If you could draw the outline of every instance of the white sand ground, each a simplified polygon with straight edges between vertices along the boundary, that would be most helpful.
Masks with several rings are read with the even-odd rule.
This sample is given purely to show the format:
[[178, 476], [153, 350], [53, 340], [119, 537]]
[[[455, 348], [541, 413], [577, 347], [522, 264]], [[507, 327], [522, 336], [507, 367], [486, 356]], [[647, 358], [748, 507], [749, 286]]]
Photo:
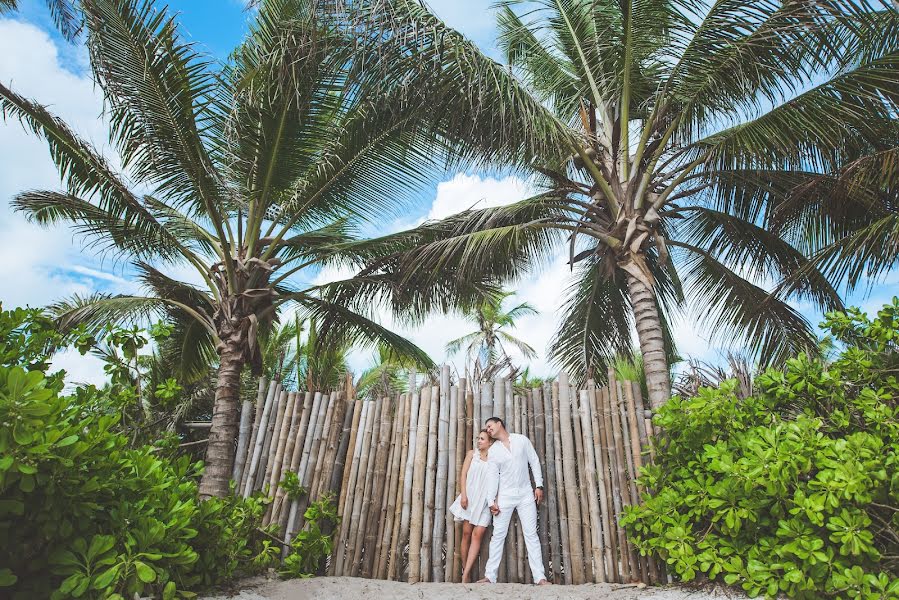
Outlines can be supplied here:
[[215, 596], [207, 596], [201, 600], [377, 600], [381, 599], [412, 600], [673, 600], [736, 600], [746, 598], [729, 590], [704, 590], [675, 586], [648, 588], [610, 584], [593, 584], [574, 586], [538, 586], [515, 584], [487, 584], [427, 583], [411, 585], [406, 583], [346, 577], [321, 577], [312, 579], [283, 581], [258, 578], [243, 581], [233, 591]]

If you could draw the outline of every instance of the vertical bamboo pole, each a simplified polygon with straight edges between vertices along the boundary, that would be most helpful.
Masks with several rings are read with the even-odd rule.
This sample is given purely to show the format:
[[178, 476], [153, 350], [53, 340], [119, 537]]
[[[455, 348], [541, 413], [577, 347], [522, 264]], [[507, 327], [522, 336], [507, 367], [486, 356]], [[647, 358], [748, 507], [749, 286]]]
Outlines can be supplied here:
[[363, 447], [363, 460], [360, 466], [360, 474], [357, 484], [357, 497], [354, 502], [353, 523], [355, 530], [351, 532], [350, 538], [353, 544], [353, 551], [351, 555], [348, 550], [348, 556], [352, 556], [348, 574], [355, 577], [359, 575], [362, 566], [361, 561], [363, 555], [366, 526], [368, 519], [374, 475], [374, 469], [377, 458], [381, 420], [381, 414], [384, 407], [382, 402], [376, 400], [370, 426], [367, 435], [368, 447]]
[[452, 513], [448, 510], [455, 498], [457, 449], [459, 410], [459, 388], [453, 385], [450, 389], [449, 398], [449, 415], [447, 480], [445, 490], [444, 509], [442, 513], [438, 511], [437, 515], [445, 514], [446, 548], [446, 560], [444, 568], [443, 581], [454, 582], [453, 561], [456, 544], [454, 521]]
[[608, 412], [608, 386], [597, 390], [596, 396], [599, 415], [602, 450], [601, 455], [604, 459], [604, 472], [606, 493], [609, 508], [606, 523], [608, 527], [609, 538], [612, 551], [610, 555], [613, 562], [613, 570], [609, 572], [611, 580], [615, 582], [626, 582], [624, 565], [627, 559], [621, 554], [621, 549], [618, 539], [619, 528], [617, 523], [618, 513], [620, 509], [620, 496], [618, 492], [616, 459], [610, 418]]
[[268, 481], [269, 488], [274, 492], [278, 483], [280, 482], [281, 466], [283, 461], [283, 457], [288, 440], [288, 436], [293, 419], [293, 413], [296, 396], [296, 392], [283, 392], [286, 394], [285, 405], [285, 409], [281, 420], [280, 427], [277, 437], [278, 440], [275, 449], [269, 470], [270, 474]]
[[[351, 398], [347, 398], [344, 410], [344, 418], [339, 437], [339, 443], [336, 455], [334, 459], [334, 466], [327, 489], [336, 493], [335, 504], [338, 516], [342, 516], [341, 508], [345, 501], [346, 487], [343, 483], [349, 475], [349, 467], [352, 460], [352, 454], [354, 446], [354, 435], [353, 430], [358, 424], [360, 416], [356, 411], [360, 404]], [[333, 575], [335, 571], [337, 562], [342, 559], [343, 542], [340, 536], [340, 528], [336, 526], [329, 526], [322, 531], [332, 535], [332, 552], [328, 572]]]
[[[241, 479], [246, 461], [251, 432], [253, 425], [250, 418], [255, 418], [257, 423], [259, 418], [258, 411], [255, 417], [252, 413], [254, 405], [249, 401], [244, 401], [242, 406], [237, 448], [235, 454], [235, 461], [231, 479], [235, 481], [236, 487], [239, 493]], [[266, 381], [264, 377], [259, 377], [259, 382], [256, 401], [256, 406], [260, 405], [264, 402], [266, 387]]]
[[560, 555], [563, 572], [563, 582], [570, 585], [573, 581], [573, 571], [570, 546], [570, 538], [568, 514], [567, 489], [568, 485], [565, 474], [562, 445], [562, 423], [560, 405], [560, 394], [561, 386], [558, 378], [552, 385], [552, 412], [554, 436], [554, 450], [558, 495], [557, 507], [559, 512], [560, 538], [561, 546]]
[[286, 404], [286, 395], [280, 382], [276, 391], [272, 412], [264, 441], [259, 467], [256, 476], [256, 488], [265, 492], [266, 485], [270, 474], [269, 468], [271, 463], [273, 446], [277, 446], [277, 440], [273, 439], [277, 436], [276, 428], [279, 428]]
[[[623, 502], [627, 505], [637, 504], [639, 500], [634, 475], [634, 459], [630, 442], [630, 431], [628, 426], [623, 387], [620, 381], [616, 381], [617, 393], [617, 416], [620, 421], [620, 431], [623, 454], [625, 458], [624, 465], [626, 473], [626, 488], [623, 492]], [[639, 554], [633, 546], [629, 544], [630, 558], [633, 578], [643, 582], [644, 576], [642, 571], [643, 565], [639, 558]]]
[[344, 398], [344, 392], [337, 392], [336, 396], [332, 396], [333, 411], [330, 421], [330, 426], [324, 446], [324, 458], [321, 471], [315, 486], [316, 498], [321, 498], [332, 489], [331, 485], [332, 475], [337, 471], [337, 455], [343, 429], [344, 418], [347, 411], [347, 403]]
[[288, 516], [285, 541], [289, 544], [294, 534], [301, 526], [302, 511], [300, 507], [308, 505], [310, 489], [310, 471], [314, 468], [322, 430], [324, 426], [325, 415], [328, 407], [328, 396], [316, 391], [313, 403], [313, 412], [310, 416], [309, 429], [304, 440], [304, 447], [298, 470], [298, 479], [301, 486], [308, 491], [303, 497], [293, 499], [288, 510]]
[[313, 450], [315, 458], [307, 470], [307, 477], [309, 484], [306, 506], [319, 499], [318, 494], [319, 481], [324, 473], [324, 457], [328, 449], [328, 443], [332, 430], [336, 428], [333, 424], [334, 414], [336, 407], [341, 405], [342, 401], [337, 399], [337, 394], [333, 392], [327, 395], [327, 407], [322, 426], [317, 432], [318, 437], [317, 446], [314, 442]]
[[270, 382], [268, 393], [254, 441], [253, 453], [247, 470], [246, 479], [243, 490], [243, 496], [246, 497], [250, 496], [253, 490], [255, 482], [255, 473], [257, 472], [260, 459], [263, 449], [265, 435], [268, 425], [274, 400], [278, 385], [274, 380]]
[[476, 450], [476, 440], [477, 434], [483, 426], [484, 421], [488, 417], [483, 417], [482, 387], [482, 383], [478, 382], [474, 382], [473, 398], [472, 427], [469, 436], [466, 438], [469, 449]]
[[529, 410], [533, 420], [534, 440], [538, 455], [543, 465], [544, 481], [544, 500], [538, 508], [539, 532], [544, 571], [547, 579], [551, 581], [551, 569], [550, 530], [548, 521], [549, 499], [551, 484], [549, 476], [550, 456], [547, 450], [546, 437], [546, 421], [541, 390], [537, 386], [528, 391]]
[[[504, 391], [503, 379], [499, 376], [494, 379], [493, 383], [492, 406], [493, 408], [491, 416], [497, 416], [505, 421], [507, 420], [506, 417]], [[488, 415], [485, 420], [490, 417]]]
[[641, 447], [641, 464], [649, 464], [652, 460], [652, 447], [650, 438], [652, 435], [652, 429], [651, 420], [645, 418], [646, 413], [643, 401], [641, 387], [639, 382], [632, 382], [632, 386], [637, 416], [638, 431]]
[[608, 426], [610, 449], [610, 466], [612, 470], [612, 485], [618, 548], [621, 567], [622, 582], [632, 582], [630, 560], [627, 540], [623, 529], [620, 525], [623, 503], [623, 494], [627, 484], [624, 474], [623, 461], [623, 452], [619, 451], [620, 433], [619, 428], [616, 423], [615, 394], [614, 372], [610, 371], [609, 384], [605, 389], [604, 400], [605, 404], [604, 408]]
[[556, 464], [553, 439], [554, 439], [552, 401], [551, 387], [547, 384], [543, 389], [535, 388], [535, 404], [542, 404], [542, 417], [544, 436], [544, 447], [546, 472], [545, 481], [545, 507], [548, 548], [545, 560], [547, 577], [557, 584], [561, 583], [559, 514], [557, 496], [560, 490], [556, 479]]
[[355, 504], [355, 496], [356, 484], [359, 477], [359, 469], [362, 458], [362, 452], [372, 403], [357, 400], [357, 409], [360, 417], [355, 426], [354, 442], [348, 475], [345, 479], [343, 486], [344, 490], [338, 513], [341, 518], [340, 528], [333, 547], [337, 549], [337, 560], [333, 570], [335, 576], [341, 576], [345, 573], [349, 556], [349, 551], [350, 525], [352, 521], [352, 510]]
[[411, 511], [409, 545], [409, 570], [408, 579], [409, 583], [419, 583], [422, 579], [422, 567], [421, 563], [422, 547], [423, 520], [425, 508], [425, 472], [427, 460], [428, 430], [431, 409], [430, 394], [430, 387], [426, 385], [421, 389], [415, 449], [411, 504]]
[[587, 387], [594, 437], [593, 445], [600, 511], [603, 551], [605, 562], [604, 571], [608, 582], [618, 582], [618, 562], [613, 550], [615, 546], [612, 537], [614, 533], [611, 496], [610, 497], [607, 449], [605, 438], [600, 416], [601, 406], [597, 399], [598, 391], [593, 380], [588, 380]]
[[570, 389], [567, 373], [561, 372], [559, 376], [559, 398], [560, 426], [563, 450], [563, 463], [568, 524], [568, 530], [572, 570], [572, 583], [581, 585], [585, 580], [580, 508], [578, 496], [578, 485], [575, 474], [575, 462], [576, 458], [572, 428]]
[[[474, 394], [468, 387], [466, 379], [461, 379], [459, 389], [460, 399], [458, 433], [456, 452], [456, 467], [454, 479], [455, 487], [453, 498], [461, 493], [461, 473], [468, 441], [474, 439]], [[453, 555], [453, 582], [461, 582], [462, 563], [461, 550], [461, 543], [463, 527], [462, 522], [456, 522], [454, 526], [456, 543]]]
[[363, 547], [364, 551], [361, 568], [361, 577], [370, 579], [377, 557], [376, 549], [378, 542], [377, 536], [380, 523], [380, 518], [384, 511], [382, 503], [384, 496], [386, 476], [386, 468], [391, 441], [392, 409], [392, 403], [389, 395], [381, 399], [382, 406], [375, 465], [371, 490], [365, 509], [367, 517], [364, 529]]
[[400, 395], [397, 399], [396, 408], [391, 429], [391, 439], [390, 454], [387, 465], [387, 480], [385, 486], [385, 496], [384, 509], [379, 527], [378, 547], [376, 551], [377, 561], [374, 572], [374, 577], [378, 579], [386, 579], [394, 522], [394, 515], [397, 504], [397, 482], [401, 471], [399, 464], [401, 457], [403, 431], [402, 426], [406, 408], [405, 395]]
[[435, 501], [436, 467], [438, 445], [439, 407], [439, 391], [437, 386], [431, 386], [430, 399], [431, 403], [428, 441], [427, 468], [425, 479], [425, 509], [423, 523], [423, 537], [421, 559], [421, 578], [430, 582], [431, 570], [432, 548], [434, 544], [433, 533]]
[[[402, 557], [404, 548], [409, 545], [410, 558], [412, 553], [410, 522], [412, 510], [413, 493], [419, 423], [419, 418], [421, 410], [420, 403], [420, 396], [416, 388], [415, 373], [411, 372], [409, 379], [408, 392], [411, 396], [410, 418], [408, 436], [408, 451], [405, 466], [402, 510], [401, 515], [400, 535], [397, 552], [395, 556], [396, 568], [395, 572], [398, 580], [402, 580], [403, 570], [403, 562]], [[410, 559], [407, 577], [411, 576], [411, 566], [412, 562]]]
[[587, 483], [584, 471], [585, 457], [583, 446], [583, 433], [578, 408], [578, 393], [574, 386], [569, 386], [569, 397], [571, 401], [572, 415], [572, 427], [575, 446], [577, 486], [580, 509], [582, 544], [582, 552], [584, 559], [584, 571], [585, 581], [590, 582], [595, 581], [593, 571], [589, 508]]
[[283, 498], [285, 493], [280, 486], [281, 475], [289, 466], [292, 450], [292, 433], [296, 432], [298, 414], [301, 408], [297, 400], [297, 392], [289, 392], [287, 396], [287, 407], [282, 421], [281, 434], [278, 438], [283, 438], [283, 444], [279, 441], [279, 447], [276, 453], [269, 480], [269, 486], [273, 500], [268, 509], [268, 520], [263, 524], [278, 523], [282, 510]]
[[436, 389], [439, 399], [439, 412], [436, 437], [437, 447], [437, 466], [435, 486], [434, 509], [431, 556], [431, 582], [444, 582], [445, 567], [442, 562], [443, 550], [446, 528], [446, 490], [448, 481], [450, 409], [449, 403], [450, 381], [449, 365], [443, 365], [438, 388]]
[[[289, 461], [285, 456], [285, 460], [288, 465], [287, 470], [298, 474], [303, 446], [307, 436], [306, 432], [312, 411], [313, 394], [309, 392], [304, 392], [303, 397], [302, 407], [290, 454]], [[286, 492], [279, 487], [278, 493], [275, 498], [273, 511], [278, 514], [279, 531], [282, 536], [286, 533], [287, 524], [290, 516], [289, 503], [286, 497]], [[300, 396], [298, 391], [294, 412], [300, 411]]]
[[396, 504], [393, 519], [394, 524], [388, 554], [388, 567], [386, 578], [392, 580], [397, 577], [401, 561], [398, 553], [399, 541], [403, 535], [401, 520], [403, 508], [403, 499], [405, 491], [405, 478], [406, 466], [409, 448], [409, 438], [415, 435], [415, 431], [410, 427], [412, 406], [411, 392], [402, 396], [404, 405], [403, 418], [398, 430], [401, 437], [401, 450], [396, 468]]
[[[246, 449], [246, 453], [239, 480], [237, 480], [236, 493], [241, 496], [242, 494], [249, 471], [249, 464], [251, 460], [259, 430], [259, 426], [264, 409], [268, 394], [265, 390], [270, 388], [270, 384], [266, 382], [265, 377], [260, 377], [260, 386], [263, 390], [261, 395], [257, 396], [257, 400], [249, 443]], [[273, 393], [273, 389], [269, 390]]]
[[579, 412], [584, 439], [584, 472], [587, 485], [587, 498], [589, 508], [592, 558], [597, 582], [607, 582], [605, 557], [603, 553], [602, 536], [603, 528], [600, 514], [599, 497], [597, 489], [595, 448], [595, 439], [590, 404], [589, 390], [585, 389], [579, 392], [580, 405]]

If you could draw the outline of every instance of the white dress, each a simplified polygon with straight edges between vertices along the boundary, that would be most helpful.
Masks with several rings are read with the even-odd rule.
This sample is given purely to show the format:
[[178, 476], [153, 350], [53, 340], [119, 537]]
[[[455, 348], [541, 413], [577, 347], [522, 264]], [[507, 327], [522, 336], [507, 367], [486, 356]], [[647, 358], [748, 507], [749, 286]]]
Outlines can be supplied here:
[[449, 510], [454, 516], [454, 521], [468, 521], [477, 526], [489, 526], [492, 518], [489, 508], [492, 499], [487, 498], [487, 491], [488, 483], [487, 479], [488, 467], [487, 462], [481, 459], [479, 451], [475, 451], [469, 468], [466, 480], [466, 486], [468, 502], [468, 509], [463, 509], [461, 505], [461, 493], [455, 500]]

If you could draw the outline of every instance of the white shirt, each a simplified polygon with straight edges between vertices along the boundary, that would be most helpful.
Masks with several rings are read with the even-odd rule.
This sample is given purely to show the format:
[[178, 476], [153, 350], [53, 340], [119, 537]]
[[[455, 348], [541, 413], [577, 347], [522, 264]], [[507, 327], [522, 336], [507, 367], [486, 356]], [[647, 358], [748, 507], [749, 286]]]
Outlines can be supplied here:
[[533, 473], [535, 484], [539, 487], [543, 486], [542, 472], [539, 460], [533, 445], [527, 437], [521, 434], [509, 433], [509, 449], [499, 439], [488, 449], [488, 502], [497, 497], [497, 491], [501, 491], [503, 495], [519, 495], [528, 494], [533, 491], [528, 471], [529, 464]]

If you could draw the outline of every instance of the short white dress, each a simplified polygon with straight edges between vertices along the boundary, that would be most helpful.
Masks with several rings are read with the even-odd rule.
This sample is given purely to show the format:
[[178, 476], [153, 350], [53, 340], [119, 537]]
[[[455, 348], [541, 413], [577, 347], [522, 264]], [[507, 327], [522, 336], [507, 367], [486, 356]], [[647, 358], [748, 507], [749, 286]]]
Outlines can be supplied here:
[[455, 500], [449, 510], [454, 516], [454, 521], [468, 521], [477, 526], [488, 527], [493, 517], [489, 509], [490, 503], [487, 497], [488, 473], [488, 463], [480, 458], [480, 452], [475, 451], [467, 474], [466, 485], [468, 501], [468, 509], [463, 509], [461, 505], [461, 493]]

